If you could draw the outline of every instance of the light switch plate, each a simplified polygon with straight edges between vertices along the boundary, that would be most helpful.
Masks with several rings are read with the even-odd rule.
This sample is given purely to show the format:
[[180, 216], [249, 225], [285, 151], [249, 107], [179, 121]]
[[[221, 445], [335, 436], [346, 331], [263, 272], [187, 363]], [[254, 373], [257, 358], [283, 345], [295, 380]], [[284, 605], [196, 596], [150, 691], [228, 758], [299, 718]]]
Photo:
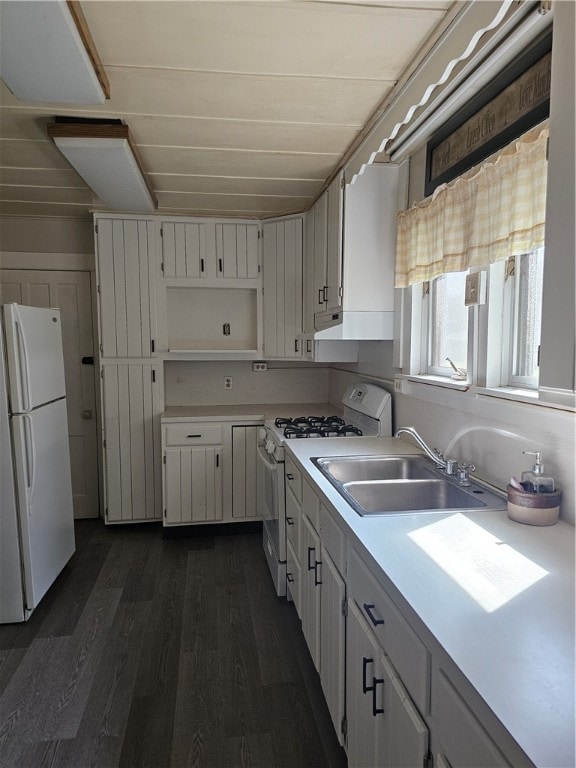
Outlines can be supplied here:
[[487, 303], [486, 302], [486, 271], [479, 271], [466, 276], [465, 287], [465, 306], [473, 306]]

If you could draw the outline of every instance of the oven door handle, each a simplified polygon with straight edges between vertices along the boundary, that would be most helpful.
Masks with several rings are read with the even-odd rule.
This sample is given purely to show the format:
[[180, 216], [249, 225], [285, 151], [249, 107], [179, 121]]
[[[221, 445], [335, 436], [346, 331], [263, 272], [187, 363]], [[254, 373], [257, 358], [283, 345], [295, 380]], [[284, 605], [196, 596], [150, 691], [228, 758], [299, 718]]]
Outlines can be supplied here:
[[258, 446], [258, 454], [261, 462], [271, 471], [278, 471], [280, 464], [273, 459], [270, 459], [267, 453], [262, 446]]

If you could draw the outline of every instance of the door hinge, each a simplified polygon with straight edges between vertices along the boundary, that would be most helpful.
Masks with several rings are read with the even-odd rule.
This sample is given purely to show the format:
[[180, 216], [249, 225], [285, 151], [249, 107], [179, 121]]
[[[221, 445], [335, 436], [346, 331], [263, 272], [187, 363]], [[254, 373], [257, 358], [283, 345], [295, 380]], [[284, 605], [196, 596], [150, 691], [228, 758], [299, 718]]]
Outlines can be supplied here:
[[347, 618], [348, 612], [348, 606], [346, 598], [345, 597], [342, 601], [341, 608], [342, 615]]
[[99, 346], [100, 353], [103, 354], [103, 345], [102, 342]]
[[164, 518], [168, 517], [167, 516], [167, 511], [168, 510], [164, 509]]
[[164, 454], [163, 459], [163, 463], [165, 466], [166, 462], [166, 454]]
[[257, 269], [259, 275], [261, 272], [261, 267], [259, 263], [258, 265], [258, 268]]
[[101, 369], [100, 374], [101, 379], [104, 379], [104, 369]]
[[163, 228], [161, 225], [160, 230], [160, 236], [163, 237]]
[[106, 506], [105, 513], [105, 519], [108, 520], [108, 509]]
[[98, 284], [97, 289], [98, 294], [101, 294], [102, 290], [101, 292], [101, 285], [99, 285]]
[[165, 267], [164, 262], [161, 262], [160, 267], [161, 267], [161, 271], [164, 275], [165, 269]]
[[341, 285], [338, 290], [339, 299], [343, 297], [343, 288]]
[[104, 439], [103, 442], [103, 449], [106, 449], [107, 445], [106, 443], [106, 439]]
[[341, 719], [340, 730], [344, 738], [345, 741], [347, 738], [347, 717], [345, 716]]
[[98, 226], [99, 225], [95, 224], [95, 232], [97, 235], [98, 231]]

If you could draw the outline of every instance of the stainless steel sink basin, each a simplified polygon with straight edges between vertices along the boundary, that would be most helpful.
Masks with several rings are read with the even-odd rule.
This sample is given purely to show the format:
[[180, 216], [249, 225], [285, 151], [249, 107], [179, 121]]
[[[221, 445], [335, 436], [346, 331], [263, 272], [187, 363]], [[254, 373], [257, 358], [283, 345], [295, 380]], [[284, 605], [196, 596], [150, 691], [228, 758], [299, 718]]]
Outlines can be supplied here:
[[341, 457], [312, 458], [313, 462], [356, 512], [363, 516], [392, 515], [456, 510], [465, 511], [484, 509], [506, 509], [506, 500], [474, 480], [468, 486], [461, 486], [455, 478], [446, 476], [427, 458], [419, 456], [349, 456]]
[[320, 458], [313, 461], [327, 477], [341, 483], [357, 481], [412, 479], [427, 479], [434, 477], [433, 469], [425, 465], [415, 457], [401, 456], [355, 456], [351, 457], [342, 457]]

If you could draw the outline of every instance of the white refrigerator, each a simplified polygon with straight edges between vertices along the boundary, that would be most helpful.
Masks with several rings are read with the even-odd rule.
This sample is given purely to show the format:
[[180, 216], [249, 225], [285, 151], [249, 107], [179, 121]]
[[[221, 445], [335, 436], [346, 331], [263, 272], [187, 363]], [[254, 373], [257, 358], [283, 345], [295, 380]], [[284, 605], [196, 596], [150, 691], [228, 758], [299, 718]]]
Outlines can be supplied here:
[[27, 620], [75, 551], [72, 494], [60, 310], [6, 304], [2, 306], [0, 336], [0, 624]]

